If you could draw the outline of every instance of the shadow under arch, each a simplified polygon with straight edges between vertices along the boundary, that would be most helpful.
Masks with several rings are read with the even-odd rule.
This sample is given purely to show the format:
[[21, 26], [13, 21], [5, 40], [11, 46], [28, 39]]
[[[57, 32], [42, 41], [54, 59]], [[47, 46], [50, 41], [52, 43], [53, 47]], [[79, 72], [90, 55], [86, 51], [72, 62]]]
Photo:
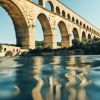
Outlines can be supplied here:
[[28, 35], [29, 31], [28, 33], [28, 28], [26, 20], [21, 10], [17, 5], [17, 3], [16, 5], [13, 1], [5, 0], [0, 0], [0, 6], [5, 9], [8, 14], [11, 18], [15, 29], [16, 36], [17, 46], [19, 46], [23, 48], [28, 48], [29, 44], [29, 41], [24, 41], [26, 40], [30, 40], [28, 39]]
[[86, 39], [86, 34], [83, 30], [82, 35], [82, 40], [80, 41], [85, 41]]
[[74, 27], [72, 31], [73, 33], [74, 39], [78, 39], [79, 41], [79, 34], [77, 28]]
[[42, 27], [44, 38], [44, 47], [47, 48], [48, 47], [52, 48], [53, 44], [52, 45], [53, 41], [53, 37], [51, 27], [48, 19], [46, 15], [42, 13], [40, 13], [37, 17], [37, 18], [39, 21]]
[[58, 27], [59, 27], [62, 39], [61, 42], [61, 46], [62, 48], [67, 47], [69, 47], [69, 36], [68, 31], [66, 25], [63, 21], [61, 21], [58, 23]]

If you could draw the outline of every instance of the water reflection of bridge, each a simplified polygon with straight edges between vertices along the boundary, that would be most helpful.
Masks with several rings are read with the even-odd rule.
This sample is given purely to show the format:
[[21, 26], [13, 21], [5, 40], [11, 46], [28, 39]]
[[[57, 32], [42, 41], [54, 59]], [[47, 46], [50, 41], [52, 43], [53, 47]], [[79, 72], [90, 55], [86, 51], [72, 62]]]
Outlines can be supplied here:
[[[84, 55], [84, 57], [77, 58], [79, 57], [49, 57], [49, 60], [48, 57], [44, 57], [24, 58], [24, 60], [18, 59], [14, 59], [19, 63], [17, 64], [21, 64], [20, 68], [16, 71], [16, 85], [19, 87], [20, 91], [20, 92], [17, 97], [18, 99], [21, 98], [23, 99], [26, 98], [29, 100], [77, 100], [87, 100], [87, 94], [85, 88], [89, 83], [90, 85], [90, 80], [87, 79], [88, 73], [87, 69], [88, 70], [90, 66], [87, 64], [85, 64], [87, 59]], [[77, 64], [77, 60], [78, 61], [83, 62], [83, 64], [79, 63]], [[78, 67], [77, 65], [78, 65], [80, 66]], [[67, 60], [67, 64], [66, 62]], [[72, 67], [73, 66], [75, 67]]]

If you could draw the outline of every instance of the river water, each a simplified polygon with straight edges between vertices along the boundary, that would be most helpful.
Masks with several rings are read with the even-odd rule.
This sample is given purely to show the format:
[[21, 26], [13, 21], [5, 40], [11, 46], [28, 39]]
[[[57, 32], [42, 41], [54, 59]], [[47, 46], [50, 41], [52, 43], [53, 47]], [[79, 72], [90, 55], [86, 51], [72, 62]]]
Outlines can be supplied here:
[[39, 56], [33, 57], [8, 57], [0, 58], [0, 100], [100, 100], [100, 56], [95, 55], [93, 56], [89, 55], [91, 56], [68, 56], [70, 57], [62, 56], [51, 56], [43, 57]]

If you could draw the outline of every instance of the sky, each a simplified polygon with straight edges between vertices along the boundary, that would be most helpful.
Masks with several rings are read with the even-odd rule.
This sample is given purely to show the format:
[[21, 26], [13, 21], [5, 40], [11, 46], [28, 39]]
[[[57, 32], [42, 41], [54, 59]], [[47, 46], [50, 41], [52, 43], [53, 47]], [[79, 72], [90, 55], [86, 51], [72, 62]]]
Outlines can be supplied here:
[[[100, 28], [100, 0], [59, 0], [63, 3], [77, 13], [90, 22], [97, 27]], [[5, 10], [1, 7], [0, 8], [0, 43], [3, 43], [16, 44], [16, 39], [14, 27], [12, 21], [10, 17]], [[36, 40], [43, 40], [43, 33], [42, 31], [40, 22], [37, 19], [36, 28], [36, 35]], [[58, 41], [62, 40], [61, 39], [61, 36], [59, 30], [60, 29], [57, 29], [58, 35]], [[37, 0], [34, 0], [34, 2], [37, 2]], [[39, 37], [41, 38], [37, 38], [37, 37]]]

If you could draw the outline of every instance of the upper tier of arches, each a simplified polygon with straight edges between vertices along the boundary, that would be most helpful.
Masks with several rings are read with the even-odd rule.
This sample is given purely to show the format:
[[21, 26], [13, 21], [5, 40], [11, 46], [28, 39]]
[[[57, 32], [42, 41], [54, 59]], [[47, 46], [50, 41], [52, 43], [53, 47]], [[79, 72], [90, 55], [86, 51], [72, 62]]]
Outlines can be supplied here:
[[[33, 2], [37, 1], [39, 5], [40, 5], [45, 8], [46, 6], [45, 7], [46, 3], [49, 3], [50, 7], [50, 9], [48, 9], [54, 13], [58, 14], [59, 16], [63, 17], [77, 25], [88, 31], [93, 33], [99, 36], [99, 33], [94, 29], [92, 29], [90, 25], [86, 25], [88, 24], [84, 21], [83, 23], [84, 18], [83, 20], [80, 20], [77, 16], [73, 16], [72, 13], [67, 11], [68, 10], [62, 9], [64, 8], [59, 6], [59, 0], [58, 2], [57, 0], [58, 3], [56, 4], [53, 3], [53, 0], [32, 0]], [[73, 11], [72, 10], [72, 12], [73, 12]], [[79, 15], [79, 17], [80, 17], [80, 16]]]

